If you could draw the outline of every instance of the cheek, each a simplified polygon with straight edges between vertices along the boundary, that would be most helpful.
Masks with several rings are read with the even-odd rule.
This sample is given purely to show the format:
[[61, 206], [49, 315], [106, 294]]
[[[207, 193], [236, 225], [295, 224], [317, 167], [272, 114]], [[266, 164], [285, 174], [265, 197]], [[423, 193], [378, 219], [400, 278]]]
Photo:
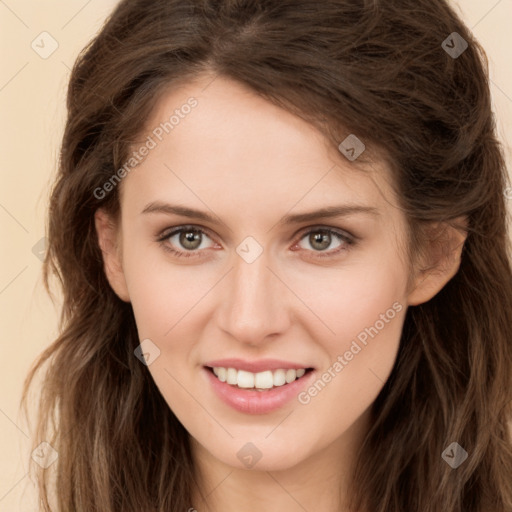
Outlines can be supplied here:
[[170, 263], [165, 257], [161, 248], [152, 248], [144, 250], [135, 247], [131, 247], [127, 244], [125, 251], [124, 269], [130, 298], [139, 330], [141, 336], [164, 339], [166, 335], [171, 336], [170, 330], [177, 328], [182, 323], [188, 324], [194, 320], [194, 309], [205, 295], [214, 287], [217, 277], [207, 270], [206, 265], [203, 270], [196, 266], [182, 266]]
[[[331, 415], [340, 415], [340, 421], [347, 417], [357, 417], [374, 401], [391, 372], [398, 350], [406, 311], [405, 278], [406, 274], [396, 260], [383, 260], [329, 273], [329, 277], [315, 281], [318, 286], [312, 291], [310, 286], [305, 301], [329, 329], [322, 329], [322, 337], [312, 336], [327, 354], [325, 365], [319, 372], [319, 382], [305, 394], [303, 402], [315, 401], [317, 407], [325, 409]], [[304, 281], [303, 286], [304, 294], [308, 289]], [[332, 403], [339, 404], [333, 409]]]
[[[336, 269], [331, 268], [321, 272], [315, 271], [314, 283], [311, 282], [311, 274], [303, 273], [297, 276], [295, 289], [303, 300], [326, 326], [322, 331], [323, 345], [328, 347], [329, 353], [333, 354], [348, 350], [351, 340], [378, 322], [379, 331], [385, 332], [394, 337], [400, 333], [400, 327], [389, 330], [387, 321], [385, 330], [380, 317], [390, 311], [385, 319], [396, 324], [401, 322], [394, 322], [396, 309], [405, 309], [405, 300], [406, 278], [405, 273], [396, 260], [391, 259], [367, 262]], [[396, 302], [402, 305], [392, 308]]]
[[[323, 417], [328, 418], [324, 433], [327, 438], [335, 438], [340, 432], [348, 429], [352, 423], [369, 409], [381, 391], [392, 370], [398, 352], [406, 308], [400, 301], [390, 302], [390, 298], [383, 294], [379, 301], [375, 300], [367, 309], [362, 308], [357, 315], [350, 316], [351, 307], [343, 321], [334, 324], [337, 334], [334, 341], [325, 341], [324, 347], [328, 353], [328, 361], [325, 366], [319, 370], [317, 380], [299, 396], [299, 401], [307, 409], [314, 410], [316, 414], [310, 414], [311, 418]], [[305, 418], [305, 422], [310, 422], [310, 428], [314, 428], [317, 420]]]
[[[334, 305], [325, 304], [325, 320], [337, 335], [323, 337], [323, 344], [328, 356], [328, 362], [319, 375], [320, 383], [308, 391], [308, 395], [315, 395], [316, 406], [320, 409], [325, 410], [334, 421], [345, 422], [350, 418], [358, 417], [371, 405], [383, 387], [391, 372], [398, 353], [403, 325], [407, 309], [403, 290], [404, 280], [390, 269], [387, 273], [381, 266], [381, 271], [373, 273], [370, 287], [366, 276], [358, 276], [356, 271], [344, 281], [346, 285], [344, 291], [331, 295], [337, 297]], [[304, 401], [309, 400], [306, 395]]]

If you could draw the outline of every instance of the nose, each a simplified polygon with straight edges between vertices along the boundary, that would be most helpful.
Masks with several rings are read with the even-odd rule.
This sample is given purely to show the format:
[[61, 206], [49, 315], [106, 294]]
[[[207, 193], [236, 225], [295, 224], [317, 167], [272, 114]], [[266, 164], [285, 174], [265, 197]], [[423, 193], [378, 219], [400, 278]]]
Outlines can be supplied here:
[[219, 328], [240, 342], [250, 345], [257, 346], [265, 343], [288, 329], [290, 324], [290, 299], [293, 295], [287, 288], [283, 278], [279, 276], [279, 272], [273, 268], [265, 251], [252, 263], [247, 262], [235, 252], [233, 267], [226, 277], [220, 298], [216, 317]]

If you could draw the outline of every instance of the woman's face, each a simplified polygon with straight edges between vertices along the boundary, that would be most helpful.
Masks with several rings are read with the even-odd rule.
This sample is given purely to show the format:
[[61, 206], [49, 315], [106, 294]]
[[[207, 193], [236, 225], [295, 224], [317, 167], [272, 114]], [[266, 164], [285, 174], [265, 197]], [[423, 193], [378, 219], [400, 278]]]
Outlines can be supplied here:
[[[407, 287], [408, 265], [405, 256], [405, 218], [391, 190], [389, 168], [376, 164], [365, 173], [336, 148], [329, 148], [321, 134], [308, 123], [264, 100], [234, 81], [208, 77], [166, 94], [154, 111], [139, 144], [133, 147], [142, 162], [122, 179], [119, 274], [108, 274], [118, 294], [132, 304], [142, 346], [137, 352], [147, 354], [147, 368], [169, 406], [193, 438], [193, 445], [208, 457], [234, 467], [273, 470], [289, 468], [317, 455], [354, 445], [368, 427], [369, 409], [392, 370], [409, 299]], [[292, 383], [296, 375], [288, 370], [313, 368]], [[208, 366], [223, 367], [216, 377]], [[328, 208], [333, 214], [312, 214]], [[255, 382], [263, 391], [249, 389]]]

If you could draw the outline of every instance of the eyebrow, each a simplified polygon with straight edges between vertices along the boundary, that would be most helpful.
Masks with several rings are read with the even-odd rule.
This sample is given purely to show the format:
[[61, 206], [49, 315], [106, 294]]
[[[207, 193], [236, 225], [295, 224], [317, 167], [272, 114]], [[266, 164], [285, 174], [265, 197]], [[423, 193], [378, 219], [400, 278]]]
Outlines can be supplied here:
[[[366, 214], [376, 216], [381, 215], [377, 208], [368, 206], [353, 204], [330, 206], [312, 211], [294, 214], [286, 214], [278, 223], [282, 225], [289, 225], [326, 218], [341, 217], [357, 214]], [[146, 205], [140, 214], [158, 213], [173, 214], [195, 219], [210, 222], [215, 224], [219, 223], [219, 218], [206, 212], [179, 205], [173, 205], [159, 201], [155, 201]]]

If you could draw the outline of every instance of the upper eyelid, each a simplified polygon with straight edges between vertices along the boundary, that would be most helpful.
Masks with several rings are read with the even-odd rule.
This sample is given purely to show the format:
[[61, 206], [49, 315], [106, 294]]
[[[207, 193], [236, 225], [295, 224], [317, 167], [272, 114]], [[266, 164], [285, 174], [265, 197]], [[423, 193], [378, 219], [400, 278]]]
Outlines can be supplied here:
[[158, 237], [160, 239], [166, 239], [173, 235], [187, 230], [187, 229], [196, 230], [206, 234], [211, 238], [215, 240], [216, 237], [211, 235], [212, 232], [207, 228], [201, 226], [191, 225], [181, 225], [170, 228], [164, 229]]

